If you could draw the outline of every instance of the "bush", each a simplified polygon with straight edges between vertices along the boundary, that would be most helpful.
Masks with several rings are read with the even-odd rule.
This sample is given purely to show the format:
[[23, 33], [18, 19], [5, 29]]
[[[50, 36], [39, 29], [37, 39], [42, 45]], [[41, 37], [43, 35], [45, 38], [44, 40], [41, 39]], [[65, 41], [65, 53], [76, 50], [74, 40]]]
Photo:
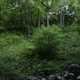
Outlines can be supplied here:
[[80, 35], [80, 26], [77, 24], [74, 25], [73, 23], [73, 25], [64, 27], [64, 32], [67, 32], [65, 33], [70, 32], [78, 32]]
[[66, 57], [67, 61], [74, 63], [78, 63], [80, 59], [80, 34], [76, 31], [74, 32], [69, 32], [65, 33], [65, 36], [63, 44], [63, 48], [62, 48], [64, 55], [65, 53], [65, 59]]
[[19, 70], [20, 68], [19, 72], [20, 71], [23, 73], [28, 75], [33, 74], [39, 72], [43, 72], [48, 71], [52, 72], [53, 71], [60, 70], [62, 68], [63, 62], [62, 58], [64, 57], [62, 57], [63, 53], [62, 55], [60, 51], [61, 47], [59, 46], [63, 46], [60, 44], [62, 44], [61, 42], [63, 41], [64, 35], [62, 29], [54, 25], [53, 26], [45, 27], [44, 26], [35, 30], [34, 31], [34, 32], [32, 36], [28, 42], [26, 43], [29, 43], [25, 45], [27, 46], [24, 50], [20, 55], [19, 66], [20, 66]]
[[36, 55], [41, 59], [49, 59], [56, 58], [58, 53], [58, 47], [60, 43], [61, 37], [62, 39], [63, 34], [62, 30], [60, 28], [56, 26], [46, 27], [42, 26], [44, 27], [37, 29], [36, 32], [35, 30], [33, 35], [32, 38], [35, 48], [34, 53]]
[[6, 74], [10, 73], [8, 74], [12, 73], [16, 73], [16, 74], [20, 72], [19, 69], [20, 68], [18, 64], [19, 64], [19, 62], [20, 56], [19, 56], [24, 50], [26, 46], [27, 48], [27, 43], [23, 35], [14, 33], [7, 32], [5, 33], [1, 33], [0, 36], [0, 73], [3, 74], [8, 73]]
[[22, 75], [23, 73], [28, 75], [33, 74], [39, 72], [47, 72], [45, 71], [50, 72], [60, 71], [62, 70], [64, 65], [68, 63], [80, 63], [79, 61], [80, 59], [80, 45], [79, 47], [80, 39], [80, 35], [78, 31], [73, 29], [69, 31], [65, 31], [64, 29], [64, 31], [59, 27], [55, 26], [45, 27], [43, 25], [43, 27], [36, 29], [33, 34], [29, 41], [24, 41], [24, 45], [23, 42], [22, 40], [22, 43], [23, 45], [21, 47], [25, 45], [25, 47], [21, 48], [20, 47], [19, 57], [18, 70]]

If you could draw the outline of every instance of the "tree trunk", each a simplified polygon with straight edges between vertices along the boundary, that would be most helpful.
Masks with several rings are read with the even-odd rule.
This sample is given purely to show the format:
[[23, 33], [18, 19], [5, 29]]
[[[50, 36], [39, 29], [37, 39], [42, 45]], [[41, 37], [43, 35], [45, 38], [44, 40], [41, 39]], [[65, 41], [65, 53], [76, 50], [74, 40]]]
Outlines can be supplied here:
[[47, 21], [47, 23], [46, 21], [48, 27], [49, 25], [49, 16], [48, 13], [46, 17]]
[[65, 11], [61, 10], [60, 15], [60, 26], [62, 26], [63, 28], [64, 24], [64, 12]]
[[38, 9], [38, 27], [40, 27], [40, 11]]

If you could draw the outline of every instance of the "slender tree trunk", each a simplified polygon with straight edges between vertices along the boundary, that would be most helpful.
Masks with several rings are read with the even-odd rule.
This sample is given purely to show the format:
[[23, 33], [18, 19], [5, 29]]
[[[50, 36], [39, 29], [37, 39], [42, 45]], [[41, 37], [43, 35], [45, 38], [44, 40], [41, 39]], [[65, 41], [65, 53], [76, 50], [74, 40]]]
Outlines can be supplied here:
[[49, 25], [49, 17], [48, 12], [46, 17], [47, 19], [47, 23], [46, 21], [48, 27]]
[[27, 32], [29, 38], [30, 35], [30, 31], [31, 19], [31, 14], [29, 6], [28, 8], [28, 12], [27, 21], [29, 19], [27, 27]]
[[40, 11], [38, 9], [38, 27], [40, 27]]
[[60, 15], [60, 26], [64, 27], [64, 12], [65, 11], [61, 10]]

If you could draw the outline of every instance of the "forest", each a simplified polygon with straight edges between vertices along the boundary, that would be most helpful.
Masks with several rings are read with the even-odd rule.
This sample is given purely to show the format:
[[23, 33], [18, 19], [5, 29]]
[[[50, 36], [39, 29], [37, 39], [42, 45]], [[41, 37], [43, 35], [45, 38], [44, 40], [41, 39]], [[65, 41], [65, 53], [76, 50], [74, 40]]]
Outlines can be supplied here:
[[[3, 80], [48, 80], [46, 79], [9, 79], [1, 78], [1, 76], [5, 77], [6, 76], [11, 77], [16, 75], [20, 76], [24, 76], [48, 74], [53, 74], [57, 72], [61, 72], [64, 70], [64, 66], [68, 64], [80, 64], [80, 20], [80, 0], [0, 0], [0, 79]], [[60, 79], [63, 80], [80, 80], [80, 73], [79, 74], [79, 79]], [[47, 79], [50, 80], [60, 80], [58, 79]], [[80, 72], [80, 68], [79, 67], [79, 72]]]

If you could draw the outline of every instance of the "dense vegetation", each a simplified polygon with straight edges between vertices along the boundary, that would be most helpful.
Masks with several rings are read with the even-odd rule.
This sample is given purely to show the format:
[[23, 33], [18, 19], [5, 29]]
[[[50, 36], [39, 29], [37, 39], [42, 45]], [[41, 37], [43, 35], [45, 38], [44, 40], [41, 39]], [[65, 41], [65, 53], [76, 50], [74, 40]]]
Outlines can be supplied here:
[[4, 74], [8, 73], [15, 74], [26, 74], [24, 75], [36, 74], [36, 73], [45, 71], [50, 72], [54, 72], [63, 70], [63, 66], [66, 64], [71, 63], [78, 63], [80, 64], [80, 23], [80, 0], [57, 0], [0, 0], [0, 74]]

